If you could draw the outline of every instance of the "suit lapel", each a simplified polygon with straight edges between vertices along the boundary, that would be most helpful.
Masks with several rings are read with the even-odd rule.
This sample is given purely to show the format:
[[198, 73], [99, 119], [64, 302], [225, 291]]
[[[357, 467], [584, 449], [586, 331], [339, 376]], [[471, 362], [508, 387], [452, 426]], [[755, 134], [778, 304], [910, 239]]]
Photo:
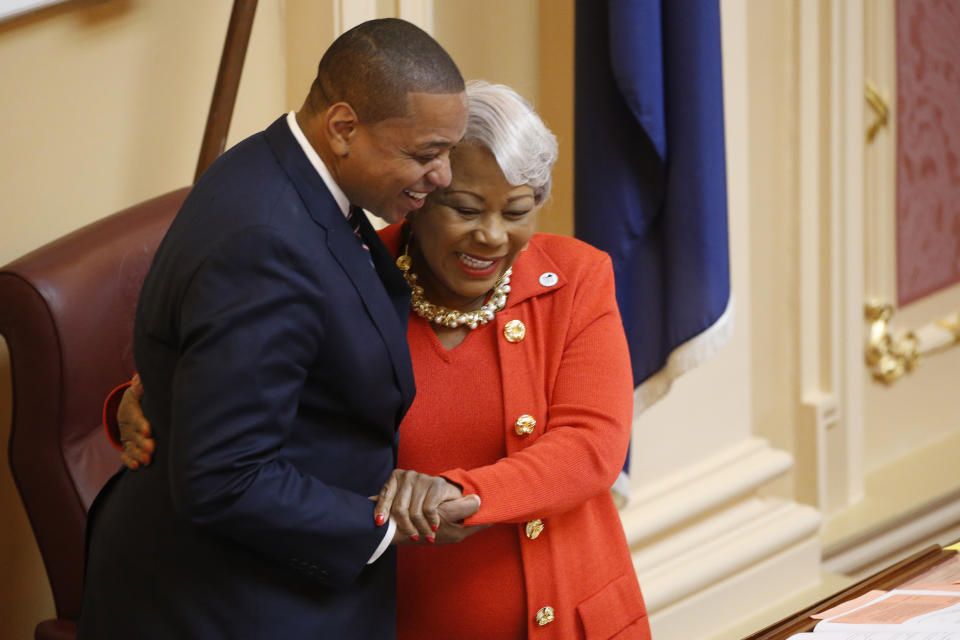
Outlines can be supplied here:
[[[400, 276], [399, 283], [395, 279], [399, 272], [377, 235], [372, 230], [363, 237], [370, 249], [369, 255], [363, 249], [344, 218], [342, 228], [328, 230], [327, 245], [331, 254], [340, 264], [352, 282], [389, 352], [397, 381], [404, 399], [397, 423], [412, 403], [415, 391], [406, 333], [409, 304], [409, 289]], [[370, 227], [365, 219], [361, 224]], [[375, 268], [370, 263], [370, 257], [374, 262]]]
[[[397, 382], [403, 398], [403, 405], [397, 417], [397, 424], [414, 399], [415, 389], [406, 333], [409, 304], [409, 289], [389, 254], [365, 217], [361, 222], [361, 234], [370, 249], [370, 254], [364, 251], [334, 199], [300, 147], [282, 116], [263, 132], [271, 148], [293, 183], [313, 220], [326, 230], [326, 242], [331, 256], [340, 264], [355, 288], [388, 350]], [[371, 258], [376, 268], [370, 265]]]

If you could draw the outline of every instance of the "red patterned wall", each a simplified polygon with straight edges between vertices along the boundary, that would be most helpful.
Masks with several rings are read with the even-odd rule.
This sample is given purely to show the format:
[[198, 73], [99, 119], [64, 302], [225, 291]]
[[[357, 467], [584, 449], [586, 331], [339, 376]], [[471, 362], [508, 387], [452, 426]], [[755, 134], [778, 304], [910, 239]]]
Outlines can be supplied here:
[[897, 255], [898, 303], [902, 306], [960, 281], [960, 0], [897, 0], [897, 124], [898, 128], [897, 173]]

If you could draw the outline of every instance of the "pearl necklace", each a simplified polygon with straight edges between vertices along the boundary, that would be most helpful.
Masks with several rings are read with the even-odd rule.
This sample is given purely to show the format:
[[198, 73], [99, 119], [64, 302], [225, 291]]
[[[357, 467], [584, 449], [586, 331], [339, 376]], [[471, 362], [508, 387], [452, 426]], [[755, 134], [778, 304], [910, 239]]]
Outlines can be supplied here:
[[425, 298], [423, 287], [417, 284], [418, 275], [411, 271], [411, 260], [408, 253], [409, 242], [403, 254], [397, 258], [396, 263], [404, 278], [411, 288], [411, 308], [417, 315], [441, 326], [452, 328], [465, 326], [472, 330], [492, 320], [495, 314], [505, 307], [507, 296], [511, 289], [509, 284], [512, 268], [508, 269], [497, 281], [487, 302], [476, 310], [464, 312], [433, 304]]

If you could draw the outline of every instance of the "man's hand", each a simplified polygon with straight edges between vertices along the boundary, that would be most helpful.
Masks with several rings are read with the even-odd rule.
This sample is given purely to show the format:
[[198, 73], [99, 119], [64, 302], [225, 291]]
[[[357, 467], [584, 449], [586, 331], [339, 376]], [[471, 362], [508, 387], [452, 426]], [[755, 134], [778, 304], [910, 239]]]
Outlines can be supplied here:
[[141, 402], [144, 392], [143, 387], [138, 374], [135, 374], [131, 382], [131, 386], [125, 390], [118, 407], [117, 414], [117, 419], [123, 451], [121, 457], [121, 462], [129, 468], [135, 470], [141, 465], [147, 466], [151, 461], [155, 443], [151, 436], [150, 425], [142, 411]]
[[463, 531], [470, 528], [454, 524], [477, 512], [480, 505], [479, 496], [474, 495], [463, 497], [459, 488], [441, 477], [423, 474], [410, 470], [396, 469], [383, 487], [377, 500], [375, 516], [378, 525], [383, 524], [388, 517], [392, 517], [397, 526], [393, 544], [402, 544], [424, 540], [429, 543], [460, 541], [472, 532]]
[[475, 494], [470, 494], [458, 500], [449, 501], [439, 505], [438, 509], [441, 519], [440, 527], [437, 533], [436, 544], [447, 544], [459, 542], [473, 534], [490, 526], [489, 524], [481, 525], [465, 526], [459, 523], [476, 513], [480, 506], [480, 498]]

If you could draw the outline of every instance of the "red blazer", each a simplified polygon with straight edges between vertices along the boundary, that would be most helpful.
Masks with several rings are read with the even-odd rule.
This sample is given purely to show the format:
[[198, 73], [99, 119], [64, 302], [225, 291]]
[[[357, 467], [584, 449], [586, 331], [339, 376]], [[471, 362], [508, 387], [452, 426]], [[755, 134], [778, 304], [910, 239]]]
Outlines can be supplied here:
[[[504, 401], [503, 423], [507, 457], [491, 465], [470, 470], [452, 469], [442, 475], [463, 487], [463, 494], [478, 493], [483, 505], [465, 524], [515, 523], [521, 549], [528, 608], [528, 638], [650, 638], [646, 613], [622, 525], [609, 491], [625, 460], [632, 420], [633, 385], [628, 349], [616, 302], [612, 266], [608, 255], [569, 237], [536, 234], [514, 264], [507, 307], [495, 316]], [[398, 225], [379, 232], [387, 247], [396, 254], [400, 250]], [[508, 324], [520, 320], [526, 330], [522, 340], [510, 342], [504, 332]], [[516, 427], [519, 416], [531, 416], [537, 421], [530, 434], [521, 435]], [[553, 621], [537, 624], [537, 612], [552, 607]]]

